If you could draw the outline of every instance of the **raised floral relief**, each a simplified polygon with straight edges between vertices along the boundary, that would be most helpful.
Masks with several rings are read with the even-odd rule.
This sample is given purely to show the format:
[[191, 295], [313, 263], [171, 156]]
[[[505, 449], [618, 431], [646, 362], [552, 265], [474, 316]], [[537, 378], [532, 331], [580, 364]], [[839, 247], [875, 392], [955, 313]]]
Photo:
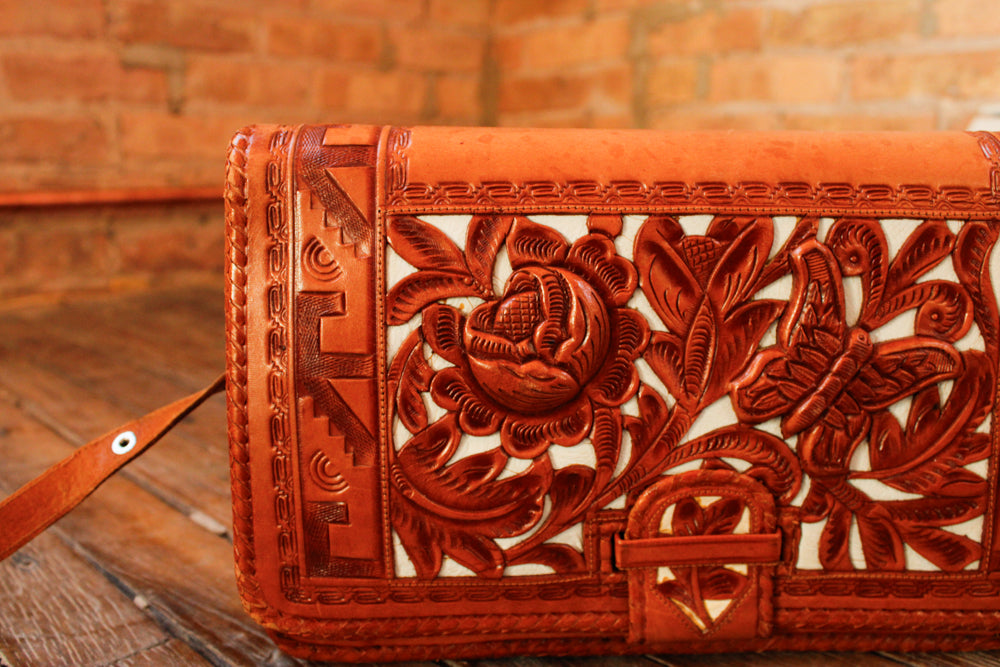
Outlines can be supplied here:
[[[770, 217], [714, 216], [701, 234], [688, 234], [677, 217], [658, 215], [643, 219], [626, 244], [620, 219], [592, 215], [585, 233], [571, 241], [557, 227], [519, 216], [473, 216], [462, 247], [432, 224], [408, 215], [390, 218], [386, 236], [392, 252], [414, 268], [387, 289], [387, 320], [405, 332], [390, 353], [389, 408], [407, 434], [389, 453], [393, 530], [420, 578], [437, 577], [445, 555], [482, 577], [500, 577], [509, 566], [535, 564], [559, 575], [587, 570], [583, 551], [553, 538], [623, 495], [635, 495], [681, 464], [736, 470], [766, 486], [779, 506], [797, 505], [804, 523], [823, 523], [819, 561], [824, 570], [850, 570], [851, 525], [856, 523], [867, 570], [906, 569], [905, 544], [942, 570], [961, 570], [980, 558], [979, 542], [947, 529], [984, 513], [987, 482], [967, 467], [989, 455], [990, 439], [982, 426], [992, 407], [999, 324], [987, 267], [996, 233], [982, 223], [965, 223], [957, 237], [943, 221], [907, 221], [908, 233], [893, 257], [879, 220], [838, 218], [821, 234], [819, 218], [800, 218], [779, 245]], [[721, 402], [731, 405], [734, 422], [689, 436], [700, 414]], [[688, 589], [706, 590], [699, 582], [678, 577], [670, 592], [704, 622], [703, 603]], [[865, 298], [849, 322], [843, 289], [846, 278], [860, 279]], [[883, 501], [860, 490], [858, 480], [875, 480], [908, 496]], [[888, 337], [879, 329], [901, 317], [912, 317], [912, 334]], [[554, 447], [588, 452], [569, 465], [556, 465]], [[957, 280], [922, 277], [949, 262]], [[737, 579], [712, 577], [730, 596]], [[640, 381], [640, 358], [658, 382]], [[901, 400], [910, 402], [905, 425], [897, 419]], [[774, 283], [790, 277], [791, 293], [773, 290]], [[966, 343], [971, 331], [982, 336], [981, 351]], [[868, 466], [856, 465], [860, 447], [867, 447]], [[461, 447], [470, 437], [479, 449], [470, 453]]]
[[593, 429], [595, 411], [617, 407], [635, 395], [639, 377], [633, 363], [645, 345], [649, 333], [643, 317], [625, 306], [638, 283], [634, 266], [616, 255], [611, 239], [595, 233], [570, 244], [554, 231], [521, 218], [514, 223], [506, 240], [512, 272], [501, 294], [487, 299], [466, 318], [452, 306], [437, 304], [423, 310], [423, 334], [432, 351], [455, 365], [435, 375], [430, 387], [433, 400], [440, 406], [457, 413], [460, 427], [466, 434], [482, 436], [499, 432], [502, 449], [510, 456], [527, 459], [539, 457], [550, 445], [575, 446]]

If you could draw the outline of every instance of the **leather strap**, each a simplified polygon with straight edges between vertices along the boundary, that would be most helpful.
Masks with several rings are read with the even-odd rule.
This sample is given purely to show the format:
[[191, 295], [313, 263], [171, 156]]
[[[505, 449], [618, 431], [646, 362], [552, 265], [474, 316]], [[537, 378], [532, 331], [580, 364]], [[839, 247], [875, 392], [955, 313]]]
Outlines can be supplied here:
[[158, 409], [82, 446], [69, 456], [54, 465], [0, 503], [0, 561], [7, 558], [75, 507], [119, 469], [147, 449], [208, 398], [225, 388], [225, 374], [203, 390]]
[[615, 543], [616, 565], [620, 570], [664, 566], [692, 566], [714, 564], [777, 564], [781, 558], [781, 533], [772, 534], [706, 535], [636, 539], [625, 539], [616, 535]]

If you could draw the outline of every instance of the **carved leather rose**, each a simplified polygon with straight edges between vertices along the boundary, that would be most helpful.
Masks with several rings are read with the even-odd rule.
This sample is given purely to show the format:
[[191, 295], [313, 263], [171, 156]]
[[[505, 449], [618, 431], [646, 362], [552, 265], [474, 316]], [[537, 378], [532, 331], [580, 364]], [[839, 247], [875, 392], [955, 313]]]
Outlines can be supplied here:
[[432, 398], [441, 407], [458, 413], [461, 430], [477, 437], [499, 432], [502, 446], [509, 455], [521, 458], [536, 458], [551, 445], [571, 446], [580, 443], [592, 429], [595, 408], [620, 406], [634, 395], [639, 383], [634, 361], [649, 339], [645, 319], [625, 306], [637, 286], [635, 267], [617, 255], [612, 239], [603, 232], [588, 234], [570, 245], [557, 231], [522, 218], [515, 222], [505, 242], [513, 271], [501, 294], [485, 300], [465, 318], [457, 309], [438, 302], [423, 309], [423, 335], [433, 351], [455, 365], [437, 372], [430, 385]]
[[610, 340], [610, 325], [607, 310], [594, 289], [580, 276], [561, 268], [529, 267], [515, 272], [511, 277], [501, 300], [484, 303], [475, 309], [466, 322], [463, 336], [471, 372], [483, 391], [501, 405], [525, 414], [537, 414], [551, 410], [573, 399], [604, 364]]

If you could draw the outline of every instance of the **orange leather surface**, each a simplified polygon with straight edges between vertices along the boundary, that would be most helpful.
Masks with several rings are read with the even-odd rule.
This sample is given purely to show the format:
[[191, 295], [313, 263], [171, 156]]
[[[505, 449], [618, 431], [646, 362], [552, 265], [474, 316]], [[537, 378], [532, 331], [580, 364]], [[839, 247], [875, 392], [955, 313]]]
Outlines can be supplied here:
[[679, 132], [660, 132], [644, 130], [603, 130], [599, 132], [565, 129], [540, 131], [505, 128], [450, 128], [430, 127], [415, 129], [408, 153], [410, 160], [409, 181], [420, 183], [509, 181], [519, 183], [543, 180], [561, 181], [590, 180], [608, 183], [619, 180], [740, 183], [745, 182], [777, 183], [791, 181], [810, 183], [891, 184], [959, 185], [990, 187], [989, 172], [983, 170], [983, 157], [972, 134], [953, 133]]

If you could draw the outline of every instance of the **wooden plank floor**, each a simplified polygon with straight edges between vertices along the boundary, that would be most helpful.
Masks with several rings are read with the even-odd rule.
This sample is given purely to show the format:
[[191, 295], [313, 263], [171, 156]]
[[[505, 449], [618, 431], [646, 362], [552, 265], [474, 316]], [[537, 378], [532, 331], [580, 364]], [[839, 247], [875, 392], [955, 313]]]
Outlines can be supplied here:
[[[262, 631], [241, 611], [233, 576], [224, 399], [220, 395], [47, 532], [0, 566], [0, 665], [263, 665], [278, 666], [303, 664], [280, 653]], [[146, 293], [0, 311], [0, 495], [5, 495], [87, 440], [169, 400], [190, 393], [211, 381], [224, 367], [223, 305], [221, 286]], [[623, 658], [489, 660], [444, 664], [483, 667], [615, 666], [636, 667], [724, 665], [941, 666], [1000, 665], [1000, 652], [940, 654], [875, 654], [789, 653], [706, 656], [654, 656]]]

